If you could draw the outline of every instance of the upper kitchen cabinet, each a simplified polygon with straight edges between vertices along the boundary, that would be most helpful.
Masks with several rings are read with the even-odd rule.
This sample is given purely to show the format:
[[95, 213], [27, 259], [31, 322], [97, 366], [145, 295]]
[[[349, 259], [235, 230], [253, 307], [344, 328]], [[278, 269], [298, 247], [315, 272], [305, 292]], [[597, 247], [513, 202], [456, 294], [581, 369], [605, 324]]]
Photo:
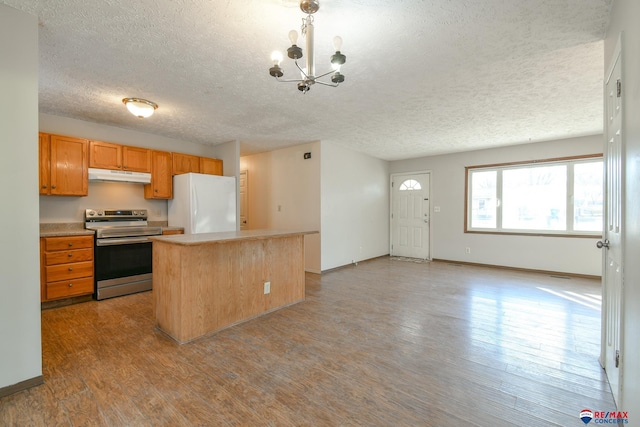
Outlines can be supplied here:
[[125, 146], [106, 142], [96, 141], [90, 141], [90, 167], [95, 168], [118, 170], [123, 170], [137, 172], [151, 172], [151, 150], [145, 148]]
[[218, 159], [208, 158], [204, 157], [200, 157], [200, 173], [205, 174], [218, 175], [223, 176], [223, 164], [222, 160]]
[[39, 150], [40, 158], [39, 162], [40, 188], [40, 194], [47, 195], [72, 196], [86, 196], [88, 192], [88, 141], [84, 139], [45, 134], [41, 133], [39, 137]]
[[50, 134], [39, 133], [39, 193], [42, 195], [49, 195], [51, 190], [51, 186], [50, 182], [51, 178], [50, 169], [51, 164], [50, 159]]
[[151, 153], [151, 184], [144, 184], [144, 197], [147, 199], [172, 199], [172, 153], [168, 152], [152, 150]]
[[194, 173], [200, 173], [200, 157], [197, 156], [178, 153], [172, 153], [173, 159], [172, 170], [172, 174], [176, 175], [193, 172]]

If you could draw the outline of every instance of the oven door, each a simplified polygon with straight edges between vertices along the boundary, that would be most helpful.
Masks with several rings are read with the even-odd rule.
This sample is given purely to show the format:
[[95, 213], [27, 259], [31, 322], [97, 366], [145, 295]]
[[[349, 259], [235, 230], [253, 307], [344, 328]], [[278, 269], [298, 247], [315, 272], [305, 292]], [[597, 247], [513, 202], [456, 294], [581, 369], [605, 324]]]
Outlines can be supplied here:
[[147, 290], [151, 290], [152, 256], [152, 243], [145, 237], [128, 237], [122, 238], [97, 239], [94, 252], [95, 278], [96, 283], [95, 296], [98, 300]]

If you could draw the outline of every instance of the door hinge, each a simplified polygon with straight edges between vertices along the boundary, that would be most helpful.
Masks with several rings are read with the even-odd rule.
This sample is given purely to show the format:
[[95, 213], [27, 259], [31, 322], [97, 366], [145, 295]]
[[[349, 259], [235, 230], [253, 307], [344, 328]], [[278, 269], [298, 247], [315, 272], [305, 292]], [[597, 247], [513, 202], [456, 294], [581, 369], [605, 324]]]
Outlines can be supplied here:
[[617, 97], [619, 98], [621, 97], [621, 93], [622, 87], [621, 81], [619, 78], [617, 81]]
[[393, 180], [391, 184], [392, 188], [394, 187], [394, 183]]
[[619, 367], [620, 359], [620, 355], [619, 350], [616, 350], [615, 365], [616, 369], [617, 368]]

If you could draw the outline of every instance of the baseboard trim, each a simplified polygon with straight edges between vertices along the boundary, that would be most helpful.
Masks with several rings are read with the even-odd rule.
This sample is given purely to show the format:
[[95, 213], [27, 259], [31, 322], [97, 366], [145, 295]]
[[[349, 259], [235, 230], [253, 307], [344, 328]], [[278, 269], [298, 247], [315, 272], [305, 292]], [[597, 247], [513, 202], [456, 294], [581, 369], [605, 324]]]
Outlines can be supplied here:
[[389, 254], [384, 254], [386, 255], [382, 255], [367, 259], [352, 262], [352, 263], [347, 264], [324, 270], [321, 271], [321, 274], [323, 274], [341, 269], [350, 267], [354, 267], [358, 265], [358, 263], [361, 263], [371, 261], [376, 259], [389, 257]]
[[596, 279], [601, 280], [602, 276], [562, 272], [547, 270], [532, 269], [516, 267], [498, 265], [478, 263], [469, 262], [453, 260], [441, 259], [434, 258], [432, 261], [437, 262], [441, 262], [453, 264], [458, 264], [462, 265], [484, 267], [508, 270], [543, 274], [557, 276], [562, 276], [579, 278]]
[[2, 398], [19, 392], [24, 390], [44, 384], [44, 377], [42, 375], [26, 380], [25, 380], [13, 385], [0, 388], [0, 398]]

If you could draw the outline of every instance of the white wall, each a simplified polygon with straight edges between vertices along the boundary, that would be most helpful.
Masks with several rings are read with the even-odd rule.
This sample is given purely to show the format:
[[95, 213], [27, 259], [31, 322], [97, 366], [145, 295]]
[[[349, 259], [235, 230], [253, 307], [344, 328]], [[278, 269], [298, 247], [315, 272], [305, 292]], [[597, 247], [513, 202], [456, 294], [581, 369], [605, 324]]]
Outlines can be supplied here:
[[[248, 218], [247, 229], [288, 229], [320, 231], [320, 142], [315, 142], [244, 157], [240, 158], [240, 170], [248, 170]], [[305, 271], [320, 273], [320, 234], [305, 236]], [[310, 159], [302, 158], [306, 152], [312, 153]]]
[[[144, 209], [149, 210], [149, 221], [167, 221], [167, 202], [163, 200], [144, 200], [143, 184], [115, 183], [89, 183], [88, 196], [78, 197], [40, 196], [40, 222], [44, 223], [65, 222], [83, 222], [84, 208], [105, 208], [126, 207]], [[172, 151], [208, 157], [217, 157], [217, 148], [180, 140], [75, 119], [56, 116], [40, 113], [39, 118], [39, 130], [42, 132], [89, 139], [168, 151]], [[236, 170], [237, 159], [228, 158], [223, 159], [223, 169]], [[227, 156], [227, 149], [220, 149]]]
[[231, 141], [226, 143], [220, 144], [215, 146], [215, 157], [223, 161], [223, 176], [232, 176], [239, 177], [240, 141]]
[[630, 411], [629, 416], [634, 418], [628, 425], [640, 425], [640, 347], [640, 188], [640, 26], [637, 21], [640, 16], [640, 3], [636, 0], [616, 0], [613, 4], [611, 19], [605, 42], [605, 73], [607, 72], [620, 32], [624, 32], [623, 37], [622, 61], [623, 65], [622, 75], [623, 85], [623, 138], [626, 145], [624, 159], [626, 172], [624, 197], [625, 201], [623, 233], [624, 247], [624, 267], [622, 345], [622, 397], [619, 406], [619, 410]]
[[0, 212], [0, 234], [2, 241], [0, 250], [0, 388], [7, 387], [42, 376], [40, 308], [38, 199], [36, 190], [38, 183], [38, 25], [37, 18], [0, 4], [0, 101], [0, 175], [4, 184], [2, 191], [2, 208]]
[[[432, 258], [513, 267], [600, 276], [601, 272], [601, 254], [594, 244], [599, 239], [497, 235], [464, 233], [465, 171], [466, 166], [553, 158], [586, 154], [602, 153], [603, 135], [592, 136], [460, 153], [390, 162], [390, 173], [431, 170], [431, 208]], [[440, 212], [432, 212], [435, 206], [440, 207]], [[470, 254], [465, 253], [466, 246], [472, 249]]]
[[322, 141], [321, 179], [322, 231], [322, 271], [359, 261], [389, 254], [389, 162], [344, 148], [332, 142]]

